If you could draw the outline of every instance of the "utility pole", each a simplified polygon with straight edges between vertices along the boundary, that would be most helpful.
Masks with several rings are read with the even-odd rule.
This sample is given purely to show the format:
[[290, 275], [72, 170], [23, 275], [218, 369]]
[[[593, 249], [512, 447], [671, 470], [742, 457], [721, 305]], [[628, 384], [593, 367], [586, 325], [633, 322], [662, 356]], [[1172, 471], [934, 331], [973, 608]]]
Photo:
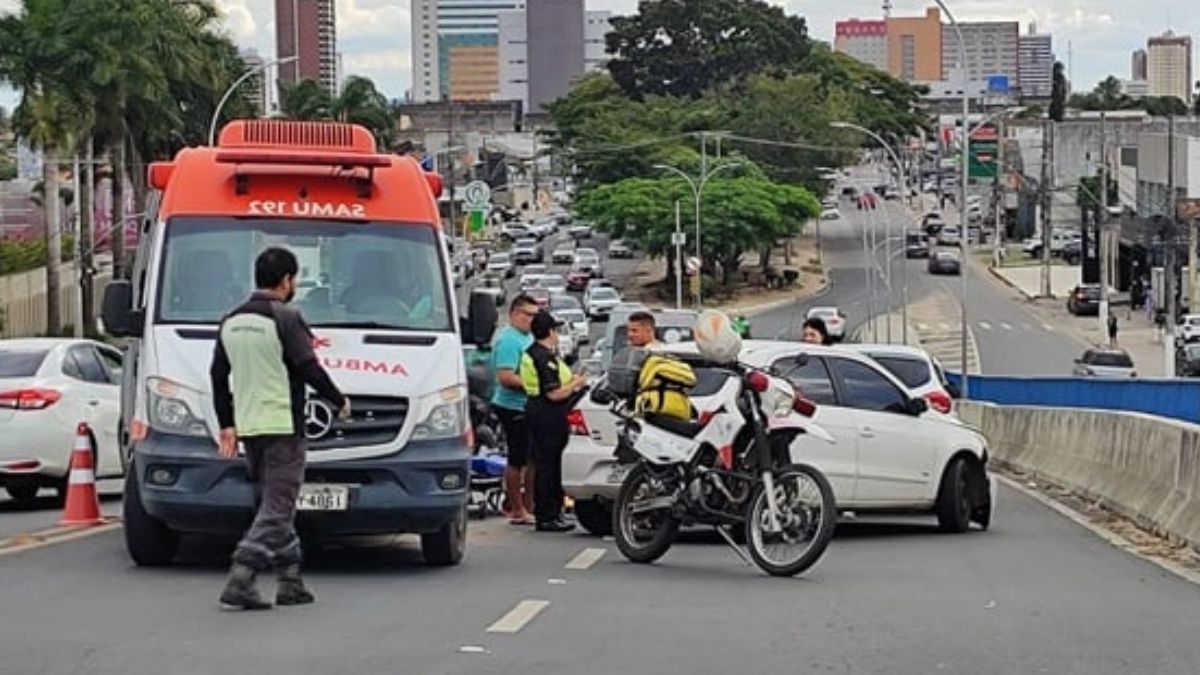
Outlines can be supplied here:
[[533, 209], [535, 216], [539, 211], [539, 186], [538, 147], [537, 132], [534, 130], [532, 139], [533, 147], [532, 170], [533, 194]]
[[1051, 199], [1053, 168], [1053, 142], [1054, 120], [1046, 120], [1043, 125], [1043, 138], [1041, 180], [1039, 185], [1041, 209], [1042, 245], [1041, 295], [1048, 298], [1052, 296], [1051, 275], [1051, 270], [1050, 266], [1052, 241], [1051, 236]]
[[81, 187], [82, 183], [80, 174], [81, 168], [80, 157], [76, 153], [72, 169], [73, 188], [74, 192], [73, 202], [75, 207], [75, 236], [74, 243], [75, 293], [76, 301], [74, 309], [74, 322], [73, 334], [76, 339], [84, 338], [84, 280], [86, 269], [83, 259], [84, 243], [82, 233], [84, 226], [84, 221], [82, 216]]
[[1176, 377], [1174, 333], [1176, 310], [1175, 290], [1176, 276], [1175, 252], [1177, 243], [1177, 220], [1175, 162], [1175, 134], [1174, 115], [1169, 115], [1168, 120], [1167, 178], [1168, 186], [1167, 211], [1168, 233], [1163, 238], [1166, 249], [1166, 256], [1164, 272], [1167, 310], [1163, 325], [1163, 341], [1164, 377]]
[[[1098, 315], [1100, 326], [1101, 334], [1106, 336], [1109, 310], [1109, 296], [1108, 291], [1110, 283], [1107, 253], [1109, 245], [1106, 226], [1108, 205], [1108, 173], [1106, 131], [1106, 116], [1103, 110], [1100, 114], [1100, 169], [1098, 174], [1100, 188], [1100, 208], [1096, 218], [1097, 244], [1098, 257], [1100, 264], [1100, 299]], [[1088, 256], [1085, 250], [1082, 255]]]
[[447, 177], [449, 199], [450, 239], [454, 240], [456, 223], [455, 184], [454, 158], [453, 153], [450, 149], [454, 147], [456, 119], [456, 104], [452, 99], [449, 103], [450, 107], [450, 122], [447, 143], [447, 162], [448, 166]]
[[994, 266], [999, 267], [1002, 261], [1001, 253], [1003, 246], [1002, 217], [1002, 202], [1001, 177], [1004, 172], [1004, 149], [1005, 141], [1003, 121], [1003, 116], [997, 120], [997, 154], [995, 166], [994, 187], [994, 239], [993, 243], [994, 255]]
[[683, 263], [682, 258], [684, 238], [681, 227], [681, 204], [679, 200], [675, 201], [675, 235], [674, 233], [675, 262], [676, 310], [682, 309], [682, 277]]

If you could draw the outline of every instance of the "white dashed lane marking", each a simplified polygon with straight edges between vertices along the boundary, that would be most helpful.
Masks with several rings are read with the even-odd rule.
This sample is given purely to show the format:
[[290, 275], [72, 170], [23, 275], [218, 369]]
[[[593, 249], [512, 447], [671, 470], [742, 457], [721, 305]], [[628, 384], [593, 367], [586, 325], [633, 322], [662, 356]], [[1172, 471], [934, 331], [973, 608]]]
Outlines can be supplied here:
[[568, 570], [587, 570], [602, 558], [607, 550], [600, 548], [586, 548], [573, 557], [564, 567]]
[[487, 630], [488, 633], [496, 633], [513, 634], [519, 632], [551, 604], [547, 600], [522, 600], [507, 613], [490, 626]]

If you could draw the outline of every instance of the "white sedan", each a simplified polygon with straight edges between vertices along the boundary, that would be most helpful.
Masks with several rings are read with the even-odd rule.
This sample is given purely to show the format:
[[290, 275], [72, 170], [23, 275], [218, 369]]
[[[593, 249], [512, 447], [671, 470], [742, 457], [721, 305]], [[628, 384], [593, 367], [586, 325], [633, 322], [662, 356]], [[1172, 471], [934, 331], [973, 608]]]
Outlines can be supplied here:
[[114, 477], [122, 474], [118, 428], [120, 413], [120, 383], [123, 358], [121, 352], [107, 345], [87, 340], [51, 339], [0, 340], [0, 446], [0, 483], [13, 498], [21, 502], [33, 501], [41, 487], [53, 487], [63, 495], [78, 424], [85, 421], [91, 429], [95, 451], [94, 459], [97, 477]]
[[589, 289], [585, 294], [583, 303], [586, 313], [591, 317], [597, 319], [607, 319], [612, 309], [621, 303], [621, 297], [615, 288], [602, 286]]
[[[813, 420], [836, 438], [834, 445], [803, 435], [792, 444], [792, 460], [817, 466], [829, 479], [840, 511], [932, 513], [946, 531], [963, 532], [973, 521], [987, 528], [995, 501], [995, 485], [986, 468], [988, 454], [986, 438], [957, 419], [929, 411], [926, 401], [908, 390], [901, 381], [869, 357], [848, 350], [782, 341], [746, 341], [740, 361], [785, 376], [818, 406]], [[563, 458], [564, 491], [575, 500], [578, 521], [591, 532], [606, 534], [611, 526], [611, 505], [628, 469], [613, 458], [617, 429], [611, 413], [586, 399], [573, 413], [577, 419]], [[697, 384], [689, 394], [693, 404], [702, 415], [709, 397], [718, 390], [723, 379], [715, 379], [711, 370], [697, 365]], [[685, 358], [694, 358], [694, 345], [679, 345], [671, 349]]]

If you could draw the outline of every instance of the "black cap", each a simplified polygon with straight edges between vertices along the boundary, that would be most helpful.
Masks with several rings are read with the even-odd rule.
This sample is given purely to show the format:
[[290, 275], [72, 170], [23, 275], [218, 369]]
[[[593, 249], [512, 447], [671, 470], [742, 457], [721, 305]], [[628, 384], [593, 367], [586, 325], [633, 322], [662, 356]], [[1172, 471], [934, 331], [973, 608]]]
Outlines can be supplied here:
[[533, 317], [531, 325], [531, 331], [535, 339], [540, 340], [547, 338], [554, 329], [565, 324], [553, 316], [551, 313], [545, 310], [541, 310]]

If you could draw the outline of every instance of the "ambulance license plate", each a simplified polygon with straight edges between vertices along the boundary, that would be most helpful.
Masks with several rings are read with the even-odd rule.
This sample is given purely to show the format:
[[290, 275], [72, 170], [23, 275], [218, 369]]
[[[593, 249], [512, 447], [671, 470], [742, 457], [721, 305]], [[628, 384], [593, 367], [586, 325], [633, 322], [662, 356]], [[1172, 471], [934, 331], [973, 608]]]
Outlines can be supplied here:
[[348, 509], [349, 495], [349, 486], [341, 485], [306, 484], [301, 486], [297, 500], [297, 510], [302, 511], [344, 511]]

